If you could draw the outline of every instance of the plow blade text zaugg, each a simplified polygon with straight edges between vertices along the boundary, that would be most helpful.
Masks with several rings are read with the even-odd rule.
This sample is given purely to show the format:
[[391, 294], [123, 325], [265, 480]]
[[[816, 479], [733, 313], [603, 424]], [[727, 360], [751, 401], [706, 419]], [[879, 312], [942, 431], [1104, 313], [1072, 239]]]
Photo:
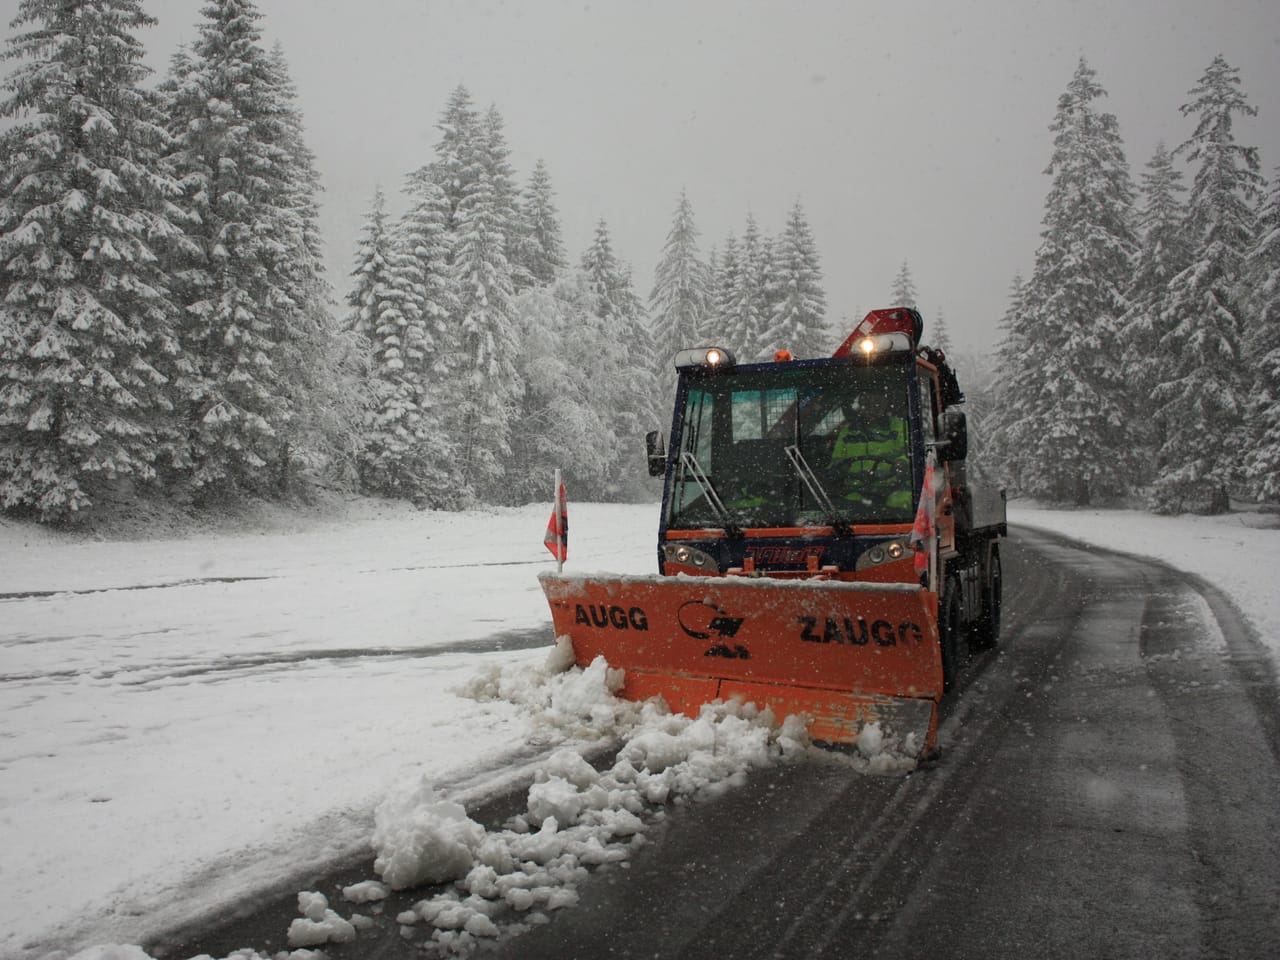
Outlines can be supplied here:
[[585, 667], [598, 655], [625, 672], [624, 697], [636, 700], [660, 694], [673, 710], [695, 715], [701, 703], [736, 697], [772, 708], [779, 718], [798, 712], [812, 716], [811, 734], [816, 740], [851, 743], [865, 723], [875, 722], [902, 739], [914, 733], [917, 748], [932, 749], [936, 736], [936, 707], [944, 688], [933, 595], [912, 585], [737, 578], [653, 577], [583, 578], [544, 573], [539, 577], [551, 607], [556, 635], [571, 637], [577, 662]]

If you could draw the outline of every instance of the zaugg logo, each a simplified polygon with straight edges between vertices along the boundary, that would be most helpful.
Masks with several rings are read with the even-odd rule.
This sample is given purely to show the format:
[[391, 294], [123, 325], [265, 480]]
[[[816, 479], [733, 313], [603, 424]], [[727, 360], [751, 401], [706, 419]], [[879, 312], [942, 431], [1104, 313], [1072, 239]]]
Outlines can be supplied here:
[[746, 619], [729, 615], [725, 610], [705, 601], [686, 601], [679, 609], [677, 619], [683, 631], [692, 638], [698, 640], [716, 639], [712, 646], [703, 655], [735, 659], [750, 659], [750, 653], [747, 647], [741, 644], [729, 645], [728, 640], [734, 638]]
[[633, 629], [639, 631], [648, 631], [648, 621], [645, 611], [638, 606], [627, 609], [615, 605], [597, 604], [584, 605], [577, 603], [575, 613], [575, 624], [620, 630]]
[[746, 549], [746, 555], [751, 556], [757, 564], [804, 564], [810, 556], [820, 559], [826, 551], [826, 546], [809, 546], [800, 548], [792, 547], [767, 545], [750, 547]]
[[800, 639], [805, 642], [846, 644], [862, 646], [872, 642], [880, 646], [894, 646], [900, 643], [920, 643], [923, 639], [923, 632], [917, 624], [907, 621], [895, 626], [887, 620], [879, 619], [869, 623], [860, 616], [855, 619], [848, 618], [800, 616], [797, 621], [801, 628]]

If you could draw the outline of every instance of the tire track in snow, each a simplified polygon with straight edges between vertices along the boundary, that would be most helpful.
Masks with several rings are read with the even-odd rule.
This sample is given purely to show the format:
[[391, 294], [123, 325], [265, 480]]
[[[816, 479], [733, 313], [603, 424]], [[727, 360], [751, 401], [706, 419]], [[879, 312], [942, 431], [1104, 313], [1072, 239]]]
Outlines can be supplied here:
[[130, 585], [72, 590], [63, 589], [59, 590], [27, 591], [0, 593], [0, 602], [52, 598], [50, 597], [89, 595], [103, 593], [150, 590], [223, 583], [221, 584], [280, 579], [274, 576], [224, 576], [222, 577], [194, 578], [161, 583]]
[[[76, 589], [36, 590], [8, 592], [0, 592], [0, 602], [51, 598], [56, 597], [90, 595], [114, 592], [139, 591], [222, 584], [229, 584], [287, 579], [280, 575], [246, 575], [187, 578], [180, 580], [155, 583]], [[427, 564], [382, 568], [369, 568], [351, 571], [355, 574], [379, 574], [428, 570], [546, 565], [545, 558], [522, 560], [476, 561], [442, 564]]]
[[484, 654], [549, 647], [554, 639], [550, 621], [536, 626], [498, 632], [484, 637], [427, 646], [402, 647], [313, 649], [282, 653], [230, 656], [211, 661], [192, 661], [161, 664], [153, 662], [111, 670], [96, 664], [92, 669], [0, 674], [0, 684], [40, 681], [71, 681], [87, 675], [98, 681], [117, 681], [126, 686], [146, 686], [165, 681], [204, 678], [216, 681], [249, 672], [264, 672], [315, 662], [403, 659], [423, 659], [452, 654]]

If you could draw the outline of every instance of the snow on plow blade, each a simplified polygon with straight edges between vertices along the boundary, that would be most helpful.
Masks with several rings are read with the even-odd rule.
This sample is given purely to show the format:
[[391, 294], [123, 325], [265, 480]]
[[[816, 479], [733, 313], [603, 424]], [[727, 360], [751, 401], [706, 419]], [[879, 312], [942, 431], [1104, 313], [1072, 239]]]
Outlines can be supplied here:
[[636, 701], [660, 694], [673, 710], [696, 716], [699, 706], [716, 699], [739, 698], [772, 708], [779, 718], [796, 713], [809, 714], [813, 739], [838, 743], [853, 742], [864, 723], [877, 722], [904, 745], [909, 734], [923, 753], [936, 744], [937, 706], [944, 688], [933, 595], [915, 585], [727, 577], [716, 578], [639, 576], [604, 578], [542, 573], [539, 578], [551, 607], [556, 635], [571, 637], [577, 663], [586, 666], [598, 655], [625, 672], [623, 696]]

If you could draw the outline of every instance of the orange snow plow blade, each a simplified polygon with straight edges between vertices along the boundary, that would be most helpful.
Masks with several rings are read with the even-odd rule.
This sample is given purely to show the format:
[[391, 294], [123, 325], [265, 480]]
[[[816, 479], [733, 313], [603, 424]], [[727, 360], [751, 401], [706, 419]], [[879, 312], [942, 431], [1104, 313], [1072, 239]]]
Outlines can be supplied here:
[[556, 635], [571, 637], [577, 663], [584, 666], [598, 656], [626, 672], [622, 696], [636, 701], [660, 694], [673, 710], [695, 716], [703, 703], [736, 697], [772, 708], [779, 719], [793, 713], [811, 716], [810, 735], [818, 741], [853, 743], [863, 725], [876, 721], [902, 748], [928, 752], [936, 746], [937, 706], [944, 689], [934, 595], [914, 585], [733, 578], [634, 576], [599, 579], [543, 573], [539, 578], [551, 607]]

